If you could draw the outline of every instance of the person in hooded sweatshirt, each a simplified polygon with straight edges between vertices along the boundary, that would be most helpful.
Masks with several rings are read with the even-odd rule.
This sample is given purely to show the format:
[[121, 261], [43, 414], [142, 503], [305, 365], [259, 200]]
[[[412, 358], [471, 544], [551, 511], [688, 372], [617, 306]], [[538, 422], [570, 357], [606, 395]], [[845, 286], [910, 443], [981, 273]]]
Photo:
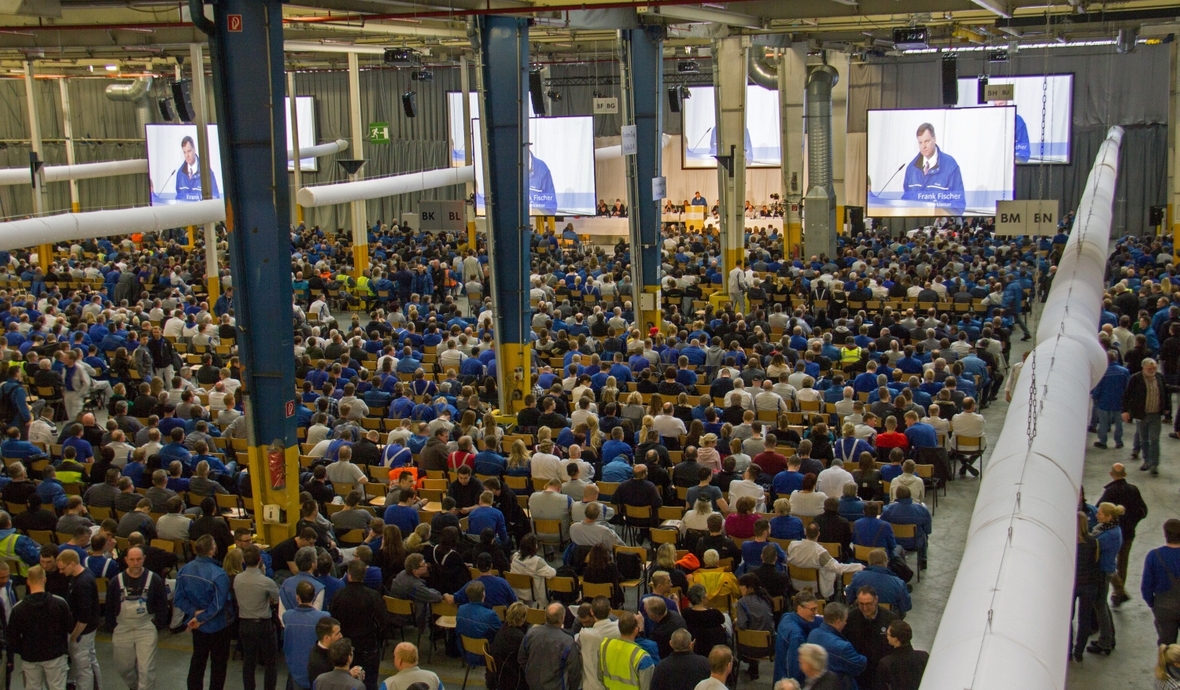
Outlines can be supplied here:
[[12, 610], [8, 622], [8, 643], [13, 651], [21, 656], [24, 687], [32, 689], [46, 687], [52, 690], [65, 689], [69, 667], [68, 640], [74, 626], [74, 620], [67, 602], [63, 598], [46, 592], [46, 573], [40, 565], [29, 568], [26, 584], [28, 593]]

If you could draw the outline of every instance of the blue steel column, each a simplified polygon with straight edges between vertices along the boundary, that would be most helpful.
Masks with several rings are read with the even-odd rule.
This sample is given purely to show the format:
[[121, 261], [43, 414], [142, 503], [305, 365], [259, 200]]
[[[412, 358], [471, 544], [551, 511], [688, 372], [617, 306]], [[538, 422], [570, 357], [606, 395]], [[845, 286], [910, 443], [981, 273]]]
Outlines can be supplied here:
[[521, 406], [521, 401], [532, 387], [529, 285], [532, 231], [529, 224], [527, 195], [529, 174], [525, 150], [528, 145], [528, 19], [515, 17], [485, 16], [478, 19], [482, 64], [480, 70], [481, 116], [486, 204], [496, 349], [496, 369], [502, 414], [512, 414]]
[[661, 32], [659, 27], [620, 30], [624, 92], [624, 121], [636, 127], [637, 153], [627, 157], [629, 222], [635, 321], [643, 329], [661, 324], [660, 272], [661, 268], [659, 238], [661, 220], [660, 201], [653, 198], [652, 179], [662, 176], [662, 103], [663, 93]]
[[[281, 3], [276, 0], [220, 0], [216, 5], [211, 45], [231, 266], [233, 270], [239, 354], [243, 367], [242, 390], [248, 425], [248, 460], [259, 525], [269, 545], [289, 537], [290, 529], [298, 519], [298, 454], [295, 417], [286, 413], [294, 398], [294, 374], [290, 262], [289, 201], [284, 104], [285, 86]], [[277, 504], [286, 511], [285, 522], [263, 525], [261, 505]], [[277, 471], [273, 483], [268, 452], [272, 448], [283, 456], [283, 471]]]

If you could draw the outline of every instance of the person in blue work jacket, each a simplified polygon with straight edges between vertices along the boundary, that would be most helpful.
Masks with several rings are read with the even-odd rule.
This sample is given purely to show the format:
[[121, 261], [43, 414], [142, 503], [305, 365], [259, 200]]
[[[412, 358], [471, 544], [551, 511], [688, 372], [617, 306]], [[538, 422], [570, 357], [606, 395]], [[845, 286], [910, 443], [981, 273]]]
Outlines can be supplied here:
[[[1015, 118], [1014, 152], [1016, 163], [1026, 163], [1030, 160], [1031, 154], [1031, 149], [1027, 126], [1024, 119], [1016, 112]], [[993, 101], [991, 105], [998, 106], [1005, 106], [1009, 105], [1009, 101]]]
[[187, 680], [188, 690], [203, 689], [206, 665], [211, 661], [210, 690], [223, 690], [226, 679], [232, 633], [231, 625], [234, 618], [233, 608], [230, 602], [230, 583], [228, 577], [216, 559], [216, 543], [211, 535], [203, 535], [193, 544], [196, 558], [185, 565], [177, 576], [173, 604], [183, 612], [186, 626], [192, 634], [193, 649]]
[[1021, 328], [1024, 334], [1022, 341], [1029, 341], [1031, 337], [1022, 312], [1024, 295], [1022, 284], [1011, 274], [1006, 277], [1006, 281], [1003, 293], [1003, 307], [1011, 316], [1015, 325]]
[[[181, 145], [184, 161], [176, 173], [175, 190], [175, 198], [179, 201], [202, 201], [202, 183], [200, 169], [196, 152], [196, 146], [191, 136], [185, 136], [182, 140]], [[218, 187], [212, 168], [210, 168], [211, 198], [220, 198]]]
[[1107, 434], [1113, 424], [1114, 430], [1114, 440], [1117, 448], [1123, 448], [1122, 398], [1130, 377], [1129, 369], [1118, 364], [1118, 353], [1112, 350], [1107, 352], [1108, 366], [1101, 380], [1091, 393], [1098, 421], [1097, 428], [1098, 440], [1093, 444], [1099, 448], [1107, 448]]
[[921, 123], [916, 132], [919, 153], [906, 168], [903, 199], [933, 203], [947, 215], [961, 216], [967, 207], [961, 171], [956, 161], [938, 147], [933, 126], [929, 123]]
[[[473, 581], [466, 585], [465, 590], [469, 603], [462, 604], [458, 609], [456, 617], [456, 634], [474, 639], [484, 639], [490, 641], [494, 639], [501, 626], [501, 621], [491, 606], [484, 602], [485, 596], [485, 585], [479, 581]], [[469, 666], [485, 666], [484, 656], [463, 651]]]
[[531, 210], [547, 216], [556, 214], [558, 208], [555, 187], [550, 170], [546, 163], [534, 155], [530, 146], [529, 155], [529, 205]]
[[807, 642], [824, 648], [829, 653], [827, 670], [841, 677], [841, 688], [857, 688], [855, 678], [863, 673], [867, 665], [867, 657], [859, 653], [843, 633], [848, 618], [848, 607], [838, 602], [830, 602], [825, 607], [825, 613], [821, 624], [809, 633]]
[[1115, 631], [1108, 598], [1112, 579], [1117, 577], [1117, 557], [1123, 541], [1123, 535], [1118, 520], [1125, 512], [1125, 507], [1104, 501], [1098, 505], [1097, 519], [1098, 523], [1090, 534], [1098, 541], [1099, 553], [1099, 567], [1103, 574], [1096, 599], [1095, 611], [1097, 615], [1099, 630], [1098, 640], [1090, 644], [1085, 650], [1093, 654], [1109, 655], [1115, 646]]
[[809, 589], [801, 592], [793, 598], [794, 610], [782, 616], [777, 629], [775, 645], [773, 684], [785, 678], [791, 678], [799, 682], [804, 681], [798, 658], [798, 648], [806, 642], [809, 634], [823, 622], [823, 617], [818, 615], [819, 605], [814, 593]]

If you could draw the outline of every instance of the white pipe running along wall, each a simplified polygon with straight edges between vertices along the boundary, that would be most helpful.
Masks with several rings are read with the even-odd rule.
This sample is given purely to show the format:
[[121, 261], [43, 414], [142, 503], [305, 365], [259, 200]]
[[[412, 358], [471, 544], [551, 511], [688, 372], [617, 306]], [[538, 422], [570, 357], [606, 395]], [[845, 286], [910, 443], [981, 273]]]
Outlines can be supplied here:
[[167, 229], [222, 221], [226, 218], [223, 200], [207, 200], [198, 202], [170, 205], [64, 214], [0, 223], [0, 250], [10, 250], [24, 247], [115, 235], [158, 232]]
[[[147, 161], [143, 159], [127, 160], [56, 166], [47, 166], [42, 169], [43, 182], [47, 183], [135, 174], [147, 172]], [[320, 157], [334, 154], [347, 150], [348, 144], [347, 140], [340, 139], [335, 141], [301, 149], [299, 156], [303, 159]], [[28, 168], [0, 169], [0, 186], [8, 186], [26, 184], [31, 185], [30, 172]], [[288, 151], [288, 160], [293, 160], [294, 151]]]
[[[461, 166], [392, 176], [355, 182], [348, 182], [303, 188], [297, 191], [297, 203], [305, 209], [384, 197], [474, 182], [474, 166]], [[621, 144], [595, 149], [595, 160], [606, 160], [622, 157]], [[672, 137], [664, 134], [661, 143], [666, 146]]]
[[[983, 476], [960, 566], [923, 677], [921, 690], [1061, 690], [1065, 686], [1076, 545], [1076, 516], [1085, 452], [1090, 390], [1103, 377], [1107, 357], [1096, 340], [1122, 129], [1113, 126], [1097, 155], [1039, 325], [1035, 350], [1022, 367], [1004, 425]], [[1036, 395], [1035, 437], [1029, 445], [1030, 391], [1035, 376]]]

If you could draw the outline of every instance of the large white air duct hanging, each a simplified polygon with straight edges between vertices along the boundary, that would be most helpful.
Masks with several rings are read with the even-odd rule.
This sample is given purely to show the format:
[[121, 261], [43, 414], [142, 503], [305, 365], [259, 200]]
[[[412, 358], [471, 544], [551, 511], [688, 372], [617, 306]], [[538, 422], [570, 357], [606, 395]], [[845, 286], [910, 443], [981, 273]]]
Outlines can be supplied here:
[[[945, 608], [920, 689], [925, 690], [969, 689], [974, 690], [1062, 690], [1065, 685], [1076, 548], [1076, 513], [1085, 457], [1090, 389], [1102, 378], [1107, 360], [1097, 338], [1122, 128], [1113, 127], [1099, 150], [1039, 324], [1035, 349], [1021, 370], [1003, 428], [984, 472], [959, 570]], [[1029, 399], [1035, 375], [1035, 400]], [[1027, 429], [1035, 429], [1031, 443]]]
[[0, 250], [10, 250], [25, 247], [116, 235], [158, 232], [167, 229], [223, 221], [225, 217], [225, 205], [220, 199], [181, 204], [64, 214], [0, 223]]

